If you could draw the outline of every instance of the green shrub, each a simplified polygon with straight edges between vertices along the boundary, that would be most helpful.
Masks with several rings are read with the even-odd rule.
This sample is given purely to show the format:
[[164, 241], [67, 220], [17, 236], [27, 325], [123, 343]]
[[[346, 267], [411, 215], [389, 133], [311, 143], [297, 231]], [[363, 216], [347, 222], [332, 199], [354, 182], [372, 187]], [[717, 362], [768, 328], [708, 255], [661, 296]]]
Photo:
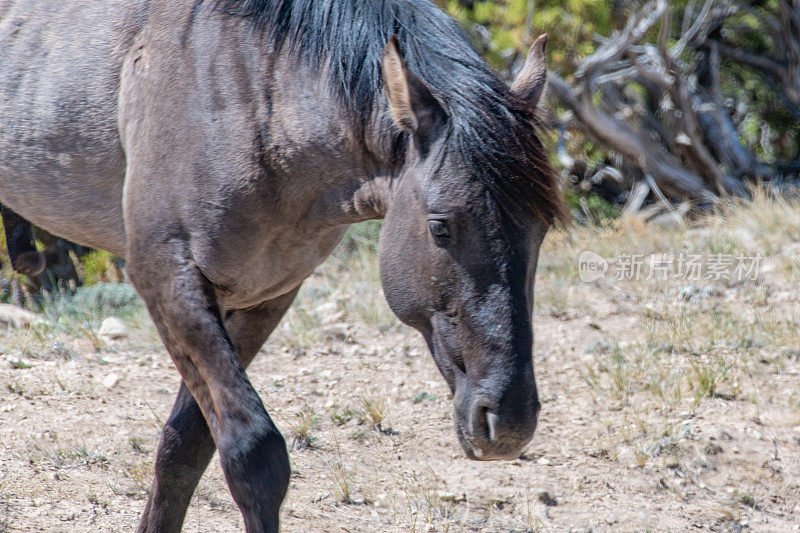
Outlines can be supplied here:
[[94, 250], [80, 258], [80, 262], [82, 266], [83, 283], [86, 285], [92, 285], [103, 282], [108, 283], [108, 282], [117, 283], [123, 280], [124, 277], [120, 268], [115, 264], [116, 256], [108, 252], [101, 250]]
[[571, 189], [566, 191], [565, 198], [569, 209], [577, 211], [589, 219], [588, 222], [601, 225], [620, 216], [621, 210], [594, 193], [585, 193]]
[[50, 303], [45, 306], [48, 314], [73, 318], [77, 317], [101, 320], [109, 316], [122, 316], [131, 315], [141, 311], [143, 307], [143, 303], [131, 285], [123, 283], [98, 283], [94, 285], [79, 287], [74, 294], [62, 293], [55, 295]]

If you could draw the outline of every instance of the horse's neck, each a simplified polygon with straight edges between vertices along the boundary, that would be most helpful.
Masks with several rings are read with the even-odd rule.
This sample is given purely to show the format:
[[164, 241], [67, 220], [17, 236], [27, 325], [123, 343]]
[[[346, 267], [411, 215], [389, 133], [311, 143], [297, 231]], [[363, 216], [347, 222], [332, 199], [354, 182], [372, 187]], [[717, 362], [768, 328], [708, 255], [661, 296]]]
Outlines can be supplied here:
[[[383, 217], [388, 206], [392, 179], [399, 171], [397, 147], [392, 145], [395, 132], [387, 130], [386, 121], [380, 119], [384, 110], [378, 109], [370, 115], [375, 119], [360, 119], [351, 115], [337, 98], [331, 96], [324, 74], [305, 71], [291, 67], [278, 67], [287, 69], [274, 77], [281, 82], [276, 83], [272, 91], [270, 124], [272, 143], [268, 148], [274, 160], [277, 155], [285, 175], [294, 183], [307, 183], [307, 189], [317, 196], [309, 213], [323, 226], [354, 223]], [[291, 62], [280, 62], [287, 66]]]

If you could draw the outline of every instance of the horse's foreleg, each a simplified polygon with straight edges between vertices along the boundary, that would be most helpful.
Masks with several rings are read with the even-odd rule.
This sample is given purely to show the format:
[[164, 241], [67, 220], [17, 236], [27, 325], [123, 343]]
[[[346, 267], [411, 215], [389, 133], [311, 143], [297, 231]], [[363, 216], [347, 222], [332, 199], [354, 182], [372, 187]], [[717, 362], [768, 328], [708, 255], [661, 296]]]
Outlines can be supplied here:
[[31, 223], [4, 205], [0, 205], [0, 214], [2, 218], [6, 239], [6, 244], [13, 270], [29, 276], [39, 275], [45, 268], [45, 260], [44, 255], [36, 250], [32, 227]]
[[193, 492], [216, 449], [214, 442], [200, 408], [184, 383], [182, 383], [171, 414], [163, 429], [156, 457], [154, 477], [147, 503], [138, 528], [138, 532], [176, 532], [180, 531]]
[[[182, 243], [174, 242], [159, 250], [150, 249], [148, 255], [131, 252], [128, 265], [130, 276], [146, 303], [162, 338], [188, 389], [199, 407], [219, 452], [221, 464], [233, 497], [242, 512], [247, 532], [278, 531], [279, 507], [288, 487], [290, 468], [285, 442], [264, 408], [258, 395], [248, 380], [234, 344], [218, 311], [213, 287], [192, 262]], [[174, 412], [174, 426], [165, 428], [166, 444], [161, 444], [167, 455], [156, 475], [164, 484], [148, 506], [148, 512], [157, 522], [144, 526], [145, 531], [169, 531], [179, 529], [191, 491], [202, 473], [200, 462], [207, 463], [214, 449], [206, 443], [181, 445], [180, 434], [203, 437], [202, 425], [197, 424], [196, 409], [183, 393]], [[172, 481], [166, 480], [171, 474], [180, 477], [173, 485], [182, 499], [177, 506], [163, 500]], [[184, 458], [184, 465], [166, 465], [169, 455]], [[252, 348], [256, 342], [239, 340], [239, 344]], [[197, 451], [195, 457], [191, 458], [191, 450]]]
[[[139, 532], [179, 530], [196, 486], [216, 450], [214, 442], [201, 411], [186, 385], [182, 383], [171, 414], [164, 427], [156, 458], [155, 475], [146, 507], [139, 526]], [[290, 305], [296, 294], [297, 290], [249, 310], [232, 312], [226, 317], [225, 327], [243, 366], [247, 367]]]

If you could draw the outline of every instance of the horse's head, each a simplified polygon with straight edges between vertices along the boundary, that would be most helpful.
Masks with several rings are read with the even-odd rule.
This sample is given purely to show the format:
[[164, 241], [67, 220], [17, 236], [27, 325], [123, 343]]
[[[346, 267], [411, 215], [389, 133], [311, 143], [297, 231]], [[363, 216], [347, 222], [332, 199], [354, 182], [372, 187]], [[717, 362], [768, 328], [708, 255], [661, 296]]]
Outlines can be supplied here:
[[[531, 121], [547, 80], [543, 37], [532, 48], [528, 61], [510, 90], [502, 87], [504, 109], [477, 109], [468, 120], [506, 121], [503, 125], [466, 123], [443, 98], [437, 98], [428, 86], [407, 67], [394, 40], [387, 45], [383, 59], [384, 85], [394, 123], [408, 133], [410, 140], [404, 167], [393, 187], [381, 237], [380, 257], [382, 285], [389, 304], [399, 318], [422, 333], [454, 395], [456, 430], [466, 454], [473, 459], [516, 459], [534, 434], [539, 407], [532, 357], [533, 337], [531, 323], [534, 277], [539, 247], [551, 220], [559, 213], [558, 199], [550, 198], [550, 212], [540, 204], [556, 184], [551, 176], [540, 176], [549, 171]], [[509, 206], [526, 205], [523, 198], [512, 197], [529, 195], [529, 210]], [[494, 133], [506, 138], [483, 138]]]

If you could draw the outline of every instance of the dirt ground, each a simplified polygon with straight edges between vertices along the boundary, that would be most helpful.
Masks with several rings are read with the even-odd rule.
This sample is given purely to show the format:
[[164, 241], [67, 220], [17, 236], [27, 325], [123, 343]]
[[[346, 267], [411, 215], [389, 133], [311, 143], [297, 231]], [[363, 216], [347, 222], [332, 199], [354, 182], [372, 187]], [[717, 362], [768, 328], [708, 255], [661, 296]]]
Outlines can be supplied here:
[[[283, 531], [367, 532], [416, 531], [800, 531], [800, 352], [765, 318], [749, 332], [752, 342], [741, 341], [739, 318], [767, 313], [791, 334], [800, 310], [800, 291], [795, 280], [777, 281], [761, 300], [751, 297], [760, 287], [721, 286], [681, 299], [687, 289], [680, 282], [652, 286], [650, 292], [611, 280], [584, 284], [561, 272], [583, 246], [573, 235], [569, 252], [558, 260], [545, 258], [561, 246], [557, 240], [543, 252], [535, 327], [535, 366], [542, 408], [536, 436], [520, 459], [509, 462], [474, 463], [463, 456], [454, 432], [449, 391], [417, 334], [392, 322], [381, 326], [344, 300], [358, 298], [359, 290], [320, 297], [318, 305], [302, 297], [297, 306], [319, 305], [315, 334], [299, 341], [287, 329], [303, 326], [298, 308], [247, 372], [290, 446], [293, 475], [281, 516]], [[76, 334], [8, 331], [0, 367], [0, 531], [133, 531], [145, 502], [160, 427], [167, 416], [180, 378], [149, 325], [138, 323], [124, 341], [100, 343]], [[195, 494], [183, 531], [243, 531], [216, 458]], [[663, 347], [665, 334], [699, 342], [705, 330], [688, 339], [676, 332], [672, 316], [715, 316], [721, 309], [730, 311], [728, 326], [717, 326], [707, 348]], [[333, 271], [310, 283], [311, 289], [327, 286]], [[378, 293], [371, 273], [364, 283]]]

